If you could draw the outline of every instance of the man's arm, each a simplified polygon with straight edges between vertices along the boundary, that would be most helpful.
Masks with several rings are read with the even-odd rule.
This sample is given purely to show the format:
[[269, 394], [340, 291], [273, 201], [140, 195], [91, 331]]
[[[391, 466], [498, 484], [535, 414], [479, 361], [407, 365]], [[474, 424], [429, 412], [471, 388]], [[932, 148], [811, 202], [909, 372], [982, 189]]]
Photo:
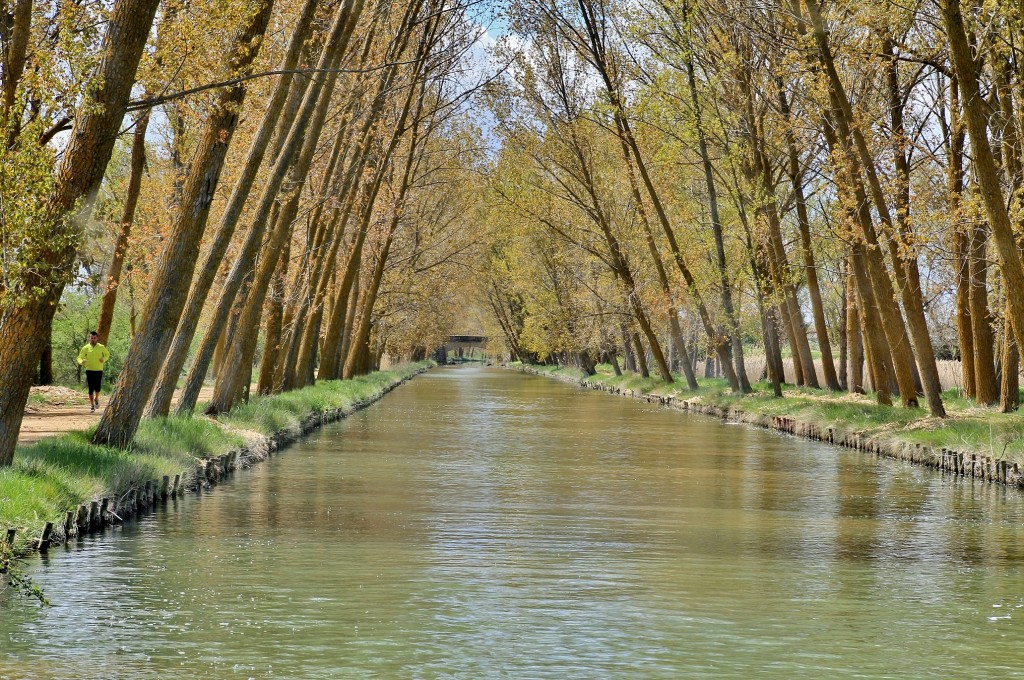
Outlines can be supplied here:
[[110, 357], [110, 353], [108, 349], [104, 346], [103, 351], [101, 357], [101, 363], [105, 364], [109, 359]]
[[80, 351], [76, 362], [80, 365], [85, 362], [86, 355], [89, 345], [87, 344], [82, 347]]

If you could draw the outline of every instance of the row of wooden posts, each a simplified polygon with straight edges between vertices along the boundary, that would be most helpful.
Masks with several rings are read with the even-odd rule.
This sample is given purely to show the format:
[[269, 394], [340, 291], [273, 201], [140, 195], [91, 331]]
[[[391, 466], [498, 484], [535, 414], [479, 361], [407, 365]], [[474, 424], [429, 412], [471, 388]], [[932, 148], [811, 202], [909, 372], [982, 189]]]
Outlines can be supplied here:
[[812, 424], [798, 422], [788, 417], [774, 416], [771, 423], [771, 428], [801, 437], [876, 454], [901, 460], [921, 464], [947, 473], [999, 483], [1020, 483], [1020, 471], [1017, 463], [1010, 464], [1007, 460], [971, 453], [965, 453], [946, 448], [936, 449], [919, 444], [892, 444], [854, 434], [836, 432], [833, 428], [821, 428]]
[[1018, 486], [1024, 484], [1024, 478], [1017, 463], [1010, 463], [1006, 460], [980, 454], [959, 452], [946, 448], [936, 449], [918, 444], [905, 444], [878, 440], [798, 421], [785, 416], [772, 416], [767, 423], [763, 417], [753, 416], [743, 411], [666, 396], [649, 395], [629, 389], [622, 389], [583, 379], [578, 382], [584, 387], [642, 399], [651, 403], [658, 403], [685, 411], [748, 423], [800, 437], [876, 454], [882, 456], [924, 465], [951, 474], [1003, 484]]
[[[119, 498], [105, 497], [66, 511], [63, 526], [63, 533], [54, 533], [54, 522], [46, 522], [39, 537], [30, 540], [29, 547], [44, 553], [57, 542], [67, 542], [73, 537], [80, 537], [104, 530], [108, 525], [113, 525], [156, 508], [160, 504], [183, 495], [190, 489], [199, 491], [215, 484], [237, 468], [239, 451], [235, 451], [212, 459], [205, 459], [196, 465], [194, 486], [184, 483], [181, 474], [163, 476], [162, 481], [152, 480], [132, 487]], [[4, 539], [9, 546], [13, 546], [17, 535], [17, 529], [9, 528]]]

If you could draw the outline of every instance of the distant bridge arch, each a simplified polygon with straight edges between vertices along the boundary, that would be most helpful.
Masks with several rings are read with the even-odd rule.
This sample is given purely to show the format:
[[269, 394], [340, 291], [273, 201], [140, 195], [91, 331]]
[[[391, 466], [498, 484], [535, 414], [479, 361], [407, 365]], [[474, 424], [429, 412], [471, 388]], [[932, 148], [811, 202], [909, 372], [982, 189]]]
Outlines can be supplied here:
[[445, 344], [436, 350], [434, 358], [439, 363], [460, 363], [464, 361], [481, 361], [485, 359], [485, 350], [489, 337], [480, 335], [466, 335], [460, 334], [449, 336]]

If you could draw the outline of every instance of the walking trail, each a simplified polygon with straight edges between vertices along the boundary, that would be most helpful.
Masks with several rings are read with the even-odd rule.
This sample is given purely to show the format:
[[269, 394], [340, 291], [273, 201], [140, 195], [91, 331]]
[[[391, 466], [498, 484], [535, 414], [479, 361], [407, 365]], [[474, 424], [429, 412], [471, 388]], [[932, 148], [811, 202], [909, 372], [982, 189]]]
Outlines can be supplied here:
[[[91, 413], [87, 395], [69, 388], [58, 386], [32, 387], [30, 400], [25, 411], [18, 440], [18, 445], [26, 445], [34, 443], [44, 438], [72, 431], [84, 430], [98, 422], [109, 395], [102, 395], [101, 400], [101, 410]], [[212, 394], [213, 386], [205, 386], [200, 392], [199, 401], [208, 400]]]

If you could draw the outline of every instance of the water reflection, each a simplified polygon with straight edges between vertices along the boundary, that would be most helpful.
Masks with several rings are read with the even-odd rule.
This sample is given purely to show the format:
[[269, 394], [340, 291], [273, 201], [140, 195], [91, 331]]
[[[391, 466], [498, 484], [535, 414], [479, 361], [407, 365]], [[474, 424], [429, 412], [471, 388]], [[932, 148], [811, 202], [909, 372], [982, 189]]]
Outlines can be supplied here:
[[49, 610], [5, 606], [0, 617], [0, 677], [418, 677], [615, 678], [628, 677], [1003, 677], [1023, 671], [1021, 495], [846, 451], [498, 370], [442, 369], [416, 379], [381, 402], [207, 495], [190, 498], [109, 538], [93, 538], [32, 568], [57, 605]]

